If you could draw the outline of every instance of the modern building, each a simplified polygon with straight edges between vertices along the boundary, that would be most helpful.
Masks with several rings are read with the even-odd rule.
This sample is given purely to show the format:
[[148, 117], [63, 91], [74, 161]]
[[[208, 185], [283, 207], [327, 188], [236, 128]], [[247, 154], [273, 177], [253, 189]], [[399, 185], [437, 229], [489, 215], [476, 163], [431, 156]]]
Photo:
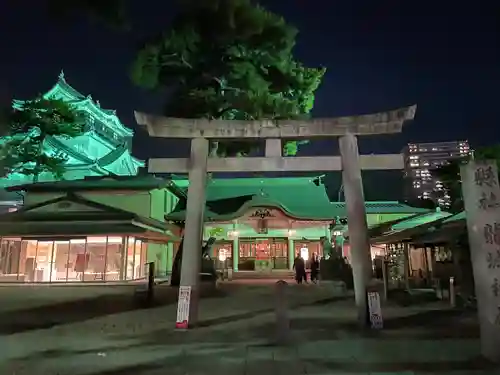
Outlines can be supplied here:
[[[90, 95], [84, 96], [68, 84], [63, 73], [60, 73], [56, 84], [42, 96], [47, 99], [52, 98], [66, 101], [83, 113], [87, 120], [84, 134], [75, 138], [67, 139], [55, 137], [48, 137], [44, 145], [48, 153], [56, 150], [67, 155], [66, 172], [64, 176], [64, 180], [75, 180], [90, 176], [105, 176], [109, 175], [132, 176], [137, 175], [139, 168], [144, 167], [144, 162], [133, 157], [131, 153], [132, 148], [133, 130], [124, 126], [117, 116], [115, 111], [102, 108], [99, 102], [92, 99]], [[33, 177], [17, 173], [13, 173], [7, 177], [0, 179], [0, 188], [17, 185], [31, 183]], [[18, 194], [3, 194], [0, 205], [7, 210], [12, 206], [12, 202], [19, 206], [22, 202]], [[39, 177], [39, 182], [53, 181], [55, 177], [48, 173], [42, 173]], [[20, 100], [14, 100], [14, 107], [20, 104]]]
[[[434, 199], [434, 192], [443, 190], [443, 186], [441, 182], [432, 176], [432, 170], [449, 163], [450, 161], [468, 156], [471, 152], [468, 141], [449, 141], [447, 142], [415, 143], [409, 143], [403, 150], [405, 166], [404, 172], [405, 186], [405, 198], [410, 201], [417, 199]], [[447, 196], [445, 192], [442, 197], [436, 198], [438, 204], [442, 206], [447, 204]]]
[[[77, 181], [46, 182], [13, 187], [8, 190], [25, 192], [25, 206], [16, 212], [0, 215], [0, 281], [25, 282], [59, 282], [135, 280], [145, 276], [144, 263], [154, 261], [159, 276], [169, 272], [181, 239], [186, 207], [186, 191], [189, 183], [187, 179], [163, 180], [153, 177], [110, 177], [90, 177]], [[262, 178], [210, 179], [207, 188], [207, 200], [205, 212], [204, 238], [215, 237], [216, 241], [211, 255], [235, 271], [254, 271], [291, 270], [296, 252], [308, 259], [313, 252], [322, 255], [324, 239], [331, 239], [334, 246], [341, 248], [349, 259], [348, 229], [344, 202], [330, 202], [320, 179], [303, 178]], [[396, 202], [365, 202], [369, 227], [420, 215], [430, 214], [430, 210], [415, 208]], [[382, 248], [374, 245], [372, 255], [376, 255]]]

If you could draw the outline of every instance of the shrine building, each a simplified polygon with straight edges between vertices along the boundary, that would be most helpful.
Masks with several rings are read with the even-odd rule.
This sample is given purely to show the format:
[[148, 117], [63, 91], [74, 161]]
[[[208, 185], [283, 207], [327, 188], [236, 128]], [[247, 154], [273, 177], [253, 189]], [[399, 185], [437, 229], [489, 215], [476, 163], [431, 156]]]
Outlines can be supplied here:
[[[204, 239], [214, 235], [217, 239], [211, 256], [222, 261], [234, 271], [267, 271], [279, 269], [292, 269], [294, 257], [299, 253], [307, 260], [315, 253], [319, 256], [323, 255], [323, 240], [328, 239], [334, 247], [341, 248], [344, 255], [349, 258], [349, 243], [345, 240], [348, 230], [346, 207], [344, 202], [330, 202], [322, 178], [300, 177], [286, 177], [282, 178], [255, 178], [211, 179], [207, 187], [207, 199], [205, 214]], [[395, 201], [373, 202], [365, 202], [368, 226], [373, 227], [385, 222], [392, 222], [413, 216], [425, 214], [433, 210], [412, 207]], [[180, 199], [173, 211], [166, 215], [166, 220], [173, 224], [181, 225], [185, 219], [186, 199]], [[188, 179], [174, 179], [175, 184], [187, 193]], [[372, 246], [372, 257], [386, 250], [381, 246]]]
[[[165, 276], [171, 271], [174, 257], [182, 237], [189, 180], [176, 178], [166, 180], [150, 176], [143, 177], [117, 176], [93, 176], [80, 180], [31, 183], [7, 188], [12, 192], [25, 192], [25, 205], [16, 212], [0, 214], [0, 282], [58, 282], [129, 281], [145, 278], [145, 262], [154, 262], [158, 277]], [[239, 272], [268, 272], [291, 269], [296, 252], [308, 259], [314, 253], [323, 254], [322, 240], [333, 234], [332, 242], [349, 258], [348, 227], [344, 202], [330, 202], [321, 178], [302, 177], [209, 179], [205, 215], [204, 238], [216, 237], [211, 256], [221, 265]], [[429, 214], [432, 210], [411, 207], [395, 201], [389, 202], [365, 202], [368, 225], [375, 229], [382, 223], [392, 223], [405, 219]], [[372, 257], [385, 251], [385, 246], [372, 245]]]

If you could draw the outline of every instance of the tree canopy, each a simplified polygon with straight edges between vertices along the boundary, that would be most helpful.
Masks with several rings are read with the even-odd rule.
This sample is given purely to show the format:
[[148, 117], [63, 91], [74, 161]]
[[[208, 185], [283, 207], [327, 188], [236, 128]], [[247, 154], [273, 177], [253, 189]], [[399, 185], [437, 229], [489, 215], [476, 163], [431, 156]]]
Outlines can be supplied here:
[[65, 171], [64, 166], [68, 156], [61, 152], [45, 149], [44, 144], [47, 137], [52, 136], [63, 138], [72, 138], [82, 134], [85, 122], [83, 116], [76, 111], [72, 106], [61, 100], [39, 98], [34, 100], [23, 102], [9, 113], [7, 117], [8, 135], [4, 137], [0, 146], [0, 159], [2, 166], [2, 172], [3, 177], [12, 173], [19, 173], [33, 176], [33, 181], [37, 181], [40, 174], [44, 172], [48, 172], [61, 179]]
[[[442, 182], [444, 189], [437, 194], [436, 198], [440, 198], [446, 193], [449, 197], [450, 205], [448, 208], [450, 212], [456, 213], [462, 211], [464, 208], [462, 196], [460, 170], [460, 166], [470, 160], [470, 156], [466, 158], [456, 159], [447, 164], [435, 169], [431, 172], [433, 176]], [[474, 159], [479, 160], [496, 160], [500, 171], [500, 145], [495, 145], [479, 148], [474, 152]]]
[[[284, 19], [247, 0], [198, 0], [194, 1], [183, 1], [180, 12], [167, 30], [147, 40], [138, 51], [131, 73], [133, 83], [149, 89], [168, 89], [168, 99], [165, 106], [164, 115], [172, 117], [247, 120], [272, 119], [298, 119], [308, 117], [313, 107], [315, 93], [325, 72], [325, 68], [308, 68], [294, 58], [292, 54], [298, 30], [286, 23]], [[257, 146], [254, 142], [217, 142], [217, 154], [223, 156], [245, 155]], [[284, 153], [291, 156], [296, 153], [298, 143], [292, 140], [284, 145]]]

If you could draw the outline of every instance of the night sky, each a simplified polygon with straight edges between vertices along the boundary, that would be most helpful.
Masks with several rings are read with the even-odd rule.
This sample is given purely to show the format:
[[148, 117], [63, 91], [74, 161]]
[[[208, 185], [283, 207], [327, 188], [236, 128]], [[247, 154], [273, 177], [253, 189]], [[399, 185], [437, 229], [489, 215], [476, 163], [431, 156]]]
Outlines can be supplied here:
[[[473, 147], [500, 142], [498, 114], [500, 78], [500, 6], [498, 1], [480, 0], [472, 2], [392, 0], [343, 1], [295, 0], [269, 0], [260, 2], [271, 10], [281, 14], [300, 30], [295, 55], [308, 66], [325, 66], [328, 71], [316, 97], [314, 117], [327, 117], [380, 111], [417, 103], [417, 120], [407, 126], [403, 134], [365, 139], [360, 144], [363, 153], [400, 151], [406, 142], [468, 139]], [[133, 109], [160, 113], [164, 97], [146, 92], [133, 86], [128, 77], [128, 70], [137, 45], [144, 36], [166, 28], [175, 13], [174, 1], [132, 1], [133, 30], [127, 33], [119, 33], [89, 21], [83, 16], [67, 24], [54, 22], [45, 12], [43, 1], [5, 0], [0, 3], [0, 42], [1, 58], [0, 95], [2, 100], [13, 97], [25, 100], [48, 90], [55, 81], [60, 70], [64, 69], [68, 82], [78, 90], [100, 100], [103, 107], [116, 109], [122, 121], [129, 127], [135, 127]], [[143, 130], [138, 130], [134, 143], [134, 153], [141, 158], [156, 156], [178, 156], [185, 152], [171, 142], [148, 139]], [[321, 141], [304, 147], [301, 155], [326, 154], [335, 152], [335, 141]]]

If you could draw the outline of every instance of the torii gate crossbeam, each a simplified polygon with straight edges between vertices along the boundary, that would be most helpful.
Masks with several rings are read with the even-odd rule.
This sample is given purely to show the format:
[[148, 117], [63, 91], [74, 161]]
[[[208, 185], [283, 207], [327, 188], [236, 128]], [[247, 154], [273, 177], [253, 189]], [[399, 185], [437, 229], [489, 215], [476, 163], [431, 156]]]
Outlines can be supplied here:
[[[191, 288], [187, 325], [191, 326], [197, 322], [198, 298], [198, 285], [201, 259], [199, 253], [199, 247], [202, 239], [204, 211], [206, 202], [205, 195], [207, 172], [288, 171], [315, 171], [342, 170], [342, 175], [348, 220], [356, 303], [358, 310], [358, 318], [360, 325], [367, 325], [367, 305], [366, 290], [371, 272], [371, 260], [362, 182], [361, 169], [403, 169], [402, 155], [377, 155], [359, 156], [357, 140], [356, 135], [391, 134], [401, 132], [404, 122], [413, 119], [416, 111], [416, 105], [392, 111], [366, 115], [303, 121], [240, 121], [169, 118], [135, 112], [136, 121], [139, 125], [146, 126], [150, 136], [169, 138], [191, 138], [191, 154], [189, 159], [150, 159], [149, 171], [157, 173], [182, 172], [189, 172], [189, 181], [183, 256], [180, 285]], [[229, 158], [215, 159], [209, 158], [209, 139], [245, 139], [266, 138], [266, 152], [264, 158]], [[340, 157], [282, 157], [281, 138], [298, 139], [329, 138], [327, 137], [339, 137]]]

